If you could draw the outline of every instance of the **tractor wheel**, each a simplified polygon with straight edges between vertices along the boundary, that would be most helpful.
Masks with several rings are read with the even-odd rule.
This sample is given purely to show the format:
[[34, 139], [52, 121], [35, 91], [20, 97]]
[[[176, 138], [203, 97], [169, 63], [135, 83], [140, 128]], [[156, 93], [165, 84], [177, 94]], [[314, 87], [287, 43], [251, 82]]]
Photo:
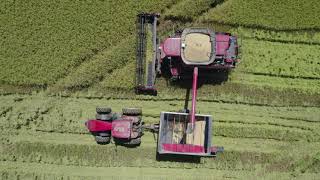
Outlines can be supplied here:
[[110, 136], [103, 136], [97, 135], [99, 136], [95, 136], [95, 141], [96, 139], [97, 144], [101, 144], [102, 145], [111, 143], [110, 142], [110, 138], [111, 140]]
[[96, 119], [99, 120], [108, 121], [112, 120], [112, 114], [96, 114]]
[[141, 143], [141, 138], [139, 137], [140, 138], [131, 139], [131, 141], [123, 143], [126, 145], [139, 146]]
[[96, 112], [99, 114], [107, 114], [111, 113], [112, 109], [109, 107], [96, 107]]
[[142, 115], [142, 109], [138, 108], [123, 108], [122, 111], [123, 115], [131, 115], [135, 116]]

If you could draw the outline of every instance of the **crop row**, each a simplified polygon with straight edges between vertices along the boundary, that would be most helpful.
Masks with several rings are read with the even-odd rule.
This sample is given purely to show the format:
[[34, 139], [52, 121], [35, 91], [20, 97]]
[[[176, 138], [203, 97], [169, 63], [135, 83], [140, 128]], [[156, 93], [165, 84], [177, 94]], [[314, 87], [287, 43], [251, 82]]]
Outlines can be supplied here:
[[[165, 168], [145, 168], [141, 169], [140, 167], [98, 167], [94, 168], [90, 167], [68, 166], [45, 164], [28, 163], [12, 162], [0, 162], [0, 178], [3, 180], [29, 179], [46, 180], [59, 180], [64, 179], [81, 180], [88, 179], [92, 180], [111, 179], [127, 179], [129, 178], [133, 180], [158, 180], [169, 179], [186, 180], [201, 179], [205, 180], [216, 179], [227, 179], [231, 178], [248, 179], [254, 179], [258, 177], [265, 179], [292, 179], [297, 176], [291, 172], [269, 172], [262, 169], [258, 169], [254, 171], [241, 170], [239, 171], [226, 170], [210, 169], [187, 169]], [[317, 179], [318, 174], [312, 173], [299, 174], [299, 178], [304, 179]]]
[[[128, 62], [133, 61], [135, 56], [134, 39], [133, 37], [128, 37], [128, 38], [119, 43], [119, 44], [96, 55], [89, 61], [82, 63], [77, 69], [72, 72], [66, 77], [60, 80], [55, 86], [70, 89], [72, 88], [77, 89], [77, 88], [81, 89], [89, 86], [103, 79], [107, 75], [113, 71], [126, 65]], [[111, 79], [108, 81], [112, 81], [115, 79]]]
[[277, 42], [285, 42], [295, 44], [295, 43], [304, 44], [320, 44], [320, 32], [314, 31], [316, 32], [301, 31], [303, 32], [297, 31], [286, 32], [284, 31], [275, 31], [262, 29], [254, 28], [248, 28], [238, 27], [236, 28], [232, 28], [228, 31], [232, 33], [233, 34], [235, 34], [242, 39], [246, 39], [251, 38], [260, 40], [264, 40]]
[[1, 15], [1, 20], [0, 35], [1, 39], [0, 72], [0, 83], [19, 85], [46, 85], [51, 84], [73, 71], [75, 67], [82, 63], [87, 61], [93, 56], [99, 52], [109, 48], [131, 35], [135, 30], [135, 26], [136, 14], [141, 11], [158, 11], [165, 8], [170, 5], [175, 3], [175, 0], [142, 1], [138, 4], [134, 1], [97, 1], [93, 2], [79, 1], [71, 2], [67, 0], [56, 2], [48, 0], [39, 2], [35, 0], [27, 1], [7, 1], [0, 4]]
[[274, 0], [265, 1], [261, 0], [254, 1], [248, 0], [229, 0], [224, 2], [221, 6], [217, 6], [216, 8], [212, 9], [202, 17], [200, 19], [205, 22], [210, 22], [214, 21], [223, 23], [243, 26], [247, 26], [279, 30], [294, 30], [307, 29], [311, 30], [320, 28], [319, 24], [320, 15], [318, 11], [318, 7], [320, 7], [319, 1], [315, 0], [303, 0], [299, 1], [289, 0], [284, 0], [280, 1]]
[[168, 10], [166, 11], [165, 15], [165, 19], [169, 19], [187, 21], [192, 21], [197, 19], [199, 15], [207, 11], [208, 10], [217, 3], [221, 1], [222, 0], [196, 0], [198, 1], [190, 0], [183, 0], [173, 6]]
[[[21, 113], [27, 113], [39, 111], [43, 112], [50, 113], [57, 111], [67, 112], [70, 111], [83, 117], [93, 116], [95, 106], [102, 105], [111, 106], [116, 111], [121, 111], [121, 108], [126, 107], [131, 107], [135, 106], [142, 107], [145, 115], [153, 117], [158, 117], [160, 111], [176, 111], [184, 105], [184, 101], [175, 100], [151, 101], [132, 100], [100, 99], [73, 98], [49, 97], [39, 95], [29, 96], [19, 96], [12, 95], [8, 96], [2, 96], [1, 101], [9, 104], [1, 104], [1, 109], [11, 108], [10, 113], [16, 114]], [[225, 111], [232, 114], [247, 115], [255, 116], [256, 115], [261, 116], [283, 118], [291, 119], [295, 118], [312, 122], [316, 122], [319, 115], [319, 108], [315, 107], [286, 107], [258, 106], [254, 106], [238, 104], [233, 104], [201, 101], [198, 105], [202, 113], [215, 113], [221, 111]], [[236, 106], [238, 111], [233, 111]], [[14, 102], [20, 97], [20, 101]], [[13, 115], [7, 115], [11, 119]], [[47, 108], [51, 110], [48, 112]], [[64, 107], [70, 107], [65, 109]], [[160, 110], [159, 107], [163, 107]], [[249, 107], [251, 111], [248, 111]]]
[[134, 72], [135, 66], [135, 61], [130, 60], [130, 61], [125, 67], [114, 70], [114, 71], [106, 76], [101, 82], [91, 88], [94, 89], [98, 89], [111, 88], [115, 89], [120, 88], [126, 89], [133, 90], [135, 86], [135, 70]]
[[291, 44], [282, 43], [251, 40], [247, 39], [248, 40], [243, 40], [242, 55], [242, 64], [238, 68], [242, 71], [252, 73], [258, 73], [276, 76], [302, 77], [305, 78], [320, 78], [320, 62], [317, 58], [320, 56], [320, 52], [318, 50], [320, 46], [316, 45]]
[[[145, 168], [149, 167], [160, 168], [176, 168], [180, 169], [191, 168], [204, 168], [226, 170], [255, 170], [259, 164], [268, 167], [274, 171], [290, 171], [296, 168], [303, 168], [299, 162], [309, 155], [313, 155], [309, 159], [305, 159], [308, 163], [317, 161], [318, 154], [316, 154], [320, 144], [300, 142], [290, 143], [272, 140], [251, 139], [235, 138], [237, 139], [219, 137], [215, 137], [213, 141], [215, 145], [224, 145], [225, 151], [220, 153], [216, 159], [209, 158], [193, 159], [199, 163], [164, 161], [156, 161], [156, 143], [151, 134], [148, 133], [143, 136], [143, 141], [140, 147], [134, 148], [127, 148], [111, 144], [103, 146], [95, 144], [91, 135], [73, 135], [50, 133], [29, 133], [23, 133], [9, 137], [10, 143], [1, 145], [0, 164], [4, 161], [10, 162], [11, 161], [29, 163], [76, 166], [114, 167], [140, 167]], [[307, 169], [312, 172], [316, 172], [313, 168], [317, 166], [317, 163]], [[281, 163], [280, 169], [273, 169], [272, 166]]]
[[[176, 111], [183, 107], [185, 101], [173, 100], [167, 100], [157, 101], [132, 99], [130, 100], [104, 99], [105, 98], [97, 99], [91, 99], [75, 97], [66, 98], [58, 97], [49, 97], [40, 95], [28, 96], [29, 95], [23, 96], [9, 95], [11, 96], [0, 96], [1, 102], [6, 102], [0, 105], [1, 110], [9, 108], [12, 109], [7, 113], [6, 118], [13, 118], [14, 114], [29, 113], [34, 113], [38, 111], [42, 112], [42, 116], [50, 113], [57, 114], [70, 112], [76, 116], [87, 118], [94, 115], [96, 105], [97, 106], [111, 106], [115, 112], [119, 112], [124, 107], [139, 107], [143, 108], [143, 114], [152, 117], [158, 117], [161, 110], [162, 111]], [[223, 112], [234, 115], [246, 115], [264, 117], [270, 117], [290, 119], [294, 119], [294, 118], [311, 122], [319, 122], [319, 107], [288, 107], [258, 106], [239, 104], [220, 103], [218, 102], [202, 101], [198, 104], [199, 108], [197, 109], [203, 113], [214, 113]], [[237, 111], [234, 111], [236, 107]], [[20, 99], [20, 101], [16, 100]]]
[[[293, 105], [294, 106], [319, 106], [319, 100], [320, 96], [318, 94], [317, 87], [313, 86], [301, 88], [303, 87], [296, 88], [293, 82], [292, 86], [287, 80], [283, 82], [287, 82], [281, 85], [280, 83], [282, 79], [280, 79], [278, 84], [272, 84], [272, 82], [265, 82], [265, 80], [261, 83], [254, 80], [247, 81], [237, 77], [234, 82], [229, 82], [220, 85], [204, 84], [198, 90], [198, 101], [207, 101], [235, 103], [254, 104], [277, 106]], [[87, 92], [83, 93], [79, 92], [74, 95], [78, 97], [99, 98], [105, 97], [105, 98], [128, 99], [155, 100], [178, 100], [185, 101], [187, 88], [179, 85], [179, 83], [175, 84], [171, 84], [164, 79], [158, 79], [156, 86], [159, 94], [156, 97], [139, 95], [140, 96], [135, 95], [133, 88], [129, 89], [124, 87], [115, 86], [113, 87], [109, 86], [110, 83], [104, 80], [105, 83], [100, 86], [94, 86]], [[127, 86], [132, 86], [132, 84], [128, 82]], [[69, 96], [67, 92], [65, 96]], [[290, 98], [294, 96], [296, 98]], [[125, 74], [124, 72], [120, 74]], [[277, 85], [282, 87], [277, 87]]]
[[[124, 107], [139, 107], [143, 108], [144, 114], [144, 120], [149, 123], [154, 123], [159, 121], [159, 117], [160, 111], [177, 111], [183, 107], [183, 102], [175, 101], [154, 102], [146, 101], [122, 100], [93, 100], [70, 98], [64, 99], [40, 97], [34, 97], [34, 99], [26, 99], [21, 102], [18, 102], [9, 107], [4, 106], [0, 108], [6, 113], [0, 116], [2, 129], [54, 132], [69, 133], [87, 133], [84, 123], [87, 119], [94, 118], [96, 106], [103, 105], [111, 106], [115, 112], [119, 112]], [[319, 141], [318, 127], [319, 118], [319, 112], [318, 108], [284, 108], [227, 104], [223, 104], [208, 102], [203, 102], [198, 105], [198, 112], [204, 114], [212, 114], [215, 121], [214, 135], [239, 138], [250, 137], [256, 137], [268, 139], [276, 139], [288, 141], [297, 140]], [[251, 110], [247, 111], [250, 106]]]
[[29, 141], [26, 139], [21, 139], [3, 147], [3, 152], [0, 156], [2, 161], [11, 161], [37, 163], [41, 163], [61, 165], [95, 166], [108, 167], [118, 167], [122, 166], [127, 167], [137, 167], [190, 168], [195, 167], [200, 168], [223, 169], [232, 169], [237, 170], [245, 169], [250, 170], [250, 164], [252, 169], [255, 167], [251, 165], [266, 163], [274, 163], [280, 151], [276, 150], [272, 152], [266, 152], [250, 151], [250, 147], [247, 147], [247, 151], [241, 150], [226, 149], [225, 153], [219, 154], [218, 158], [214, 160], [205, 158], [201, 159], [199, 164], [172, 162], [156, 162], [156, 141], [149, 142], [145, 142], [146, 138], [151, 139], [153, 135], [149, 134], [144, 136], [144, 140], [140, 147], [134, 148], [127, 148], [111, 144], [104, 146], [96, 145], [93, 139], [87, 139], [83, 142], [58, 143], [50, 142], [52, 138], [49, 137], [48, 141], [40, 140]]
[[320, 85], [320, 81], [317, 79], [312, 79], [290, 78], [285, 78], [274, 76], [263, 75], [255, 74], [249, 74], [238, 72], [236, 73], [232, 73], [229, 79], [229, 81], [233, 83], [237, 83], [245, 85], [250, 85], [254, 88], [255, 87], [271, 87], [275, 89], [287, 90], [288, 89], [294, 89], [300, 92], [310, 93], [310, 94], [319, 92]]

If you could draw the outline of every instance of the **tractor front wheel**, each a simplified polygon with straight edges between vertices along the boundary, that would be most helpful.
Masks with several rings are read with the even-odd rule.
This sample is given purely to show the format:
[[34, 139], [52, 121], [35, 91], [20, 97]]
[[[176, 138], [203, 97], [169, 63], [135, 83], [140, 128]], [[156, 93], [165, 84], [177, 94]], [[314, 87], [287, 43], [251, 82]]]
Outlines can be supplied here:
[[111, 136], [109, 132], [102, 132], [100, 133], [95, 136], [95, 139], [98, 145], [99, 144], [103, 145], [105, 144], [109, 144], [111, 139]]
[[110, 137], [96, 136], [95, 135], [95, 139], [97, 143], [98, 144], [99, 144], [103, 145], [111, 143], [110, 142]]

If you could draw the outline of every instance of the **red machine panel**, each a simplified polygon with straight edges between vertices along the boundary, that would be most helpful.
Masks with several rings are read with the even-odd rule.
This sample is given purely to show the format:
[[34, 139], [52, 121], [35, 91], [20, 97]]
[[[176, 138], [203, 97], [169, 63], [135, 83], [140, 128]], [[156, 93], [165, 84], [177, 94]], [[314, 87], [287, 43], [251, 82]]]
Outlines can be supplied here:
[[226, 52], [229, 47], [229, 41], [230, 37], [229, 35], [221, 34], [216, 34], [216, 56], [221, 56], [225, 55]]
[[95, 132], [110, 131], [112, 128], [112, 123], [107, 121], [95, 120], [88, 120], [86, 123], [86, 125], [90, 132]]
[[124, 138], [129, 139], [131, 134], [132, 122], [131, 120], [116, 120], [112, 122], [112, 136], [118, 138]]
[[180, 56], [181, 43], [181, 39], [179, 38], [167, 38], [162, 45], [163, 51], [165, 54], [165, 56]]

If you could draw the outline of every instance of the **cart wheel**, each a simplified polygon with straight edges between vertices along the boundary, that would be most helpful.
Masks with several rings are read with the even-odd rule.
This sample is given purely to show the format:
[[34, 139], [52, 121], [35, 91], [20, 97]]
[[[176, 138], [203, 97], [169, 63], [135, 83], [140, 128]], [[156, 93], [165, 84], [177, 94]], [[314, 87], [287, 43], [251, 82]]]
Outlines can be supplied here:
[[111, 143], [110, 142], [110, 136], [103, 136], [97, 135], [99, 136], [95, 136], [95, 141], [96, 139], [97, 144], [101, 144], [102, 145]]
[[96, 107], [96, 112], [99, 114], [107, 114], [111, 113], [112, 109], [109, 107]]
[[123, 115], [141, 115], [142, 113], [142, 109], [138, 108], [123, 108], [122, 111]]
[[112, 114], [96, 114], [96, 118], [97, 120], [101, 120], [105, 121], [112, 120], [112, 116], [113, 118]]

